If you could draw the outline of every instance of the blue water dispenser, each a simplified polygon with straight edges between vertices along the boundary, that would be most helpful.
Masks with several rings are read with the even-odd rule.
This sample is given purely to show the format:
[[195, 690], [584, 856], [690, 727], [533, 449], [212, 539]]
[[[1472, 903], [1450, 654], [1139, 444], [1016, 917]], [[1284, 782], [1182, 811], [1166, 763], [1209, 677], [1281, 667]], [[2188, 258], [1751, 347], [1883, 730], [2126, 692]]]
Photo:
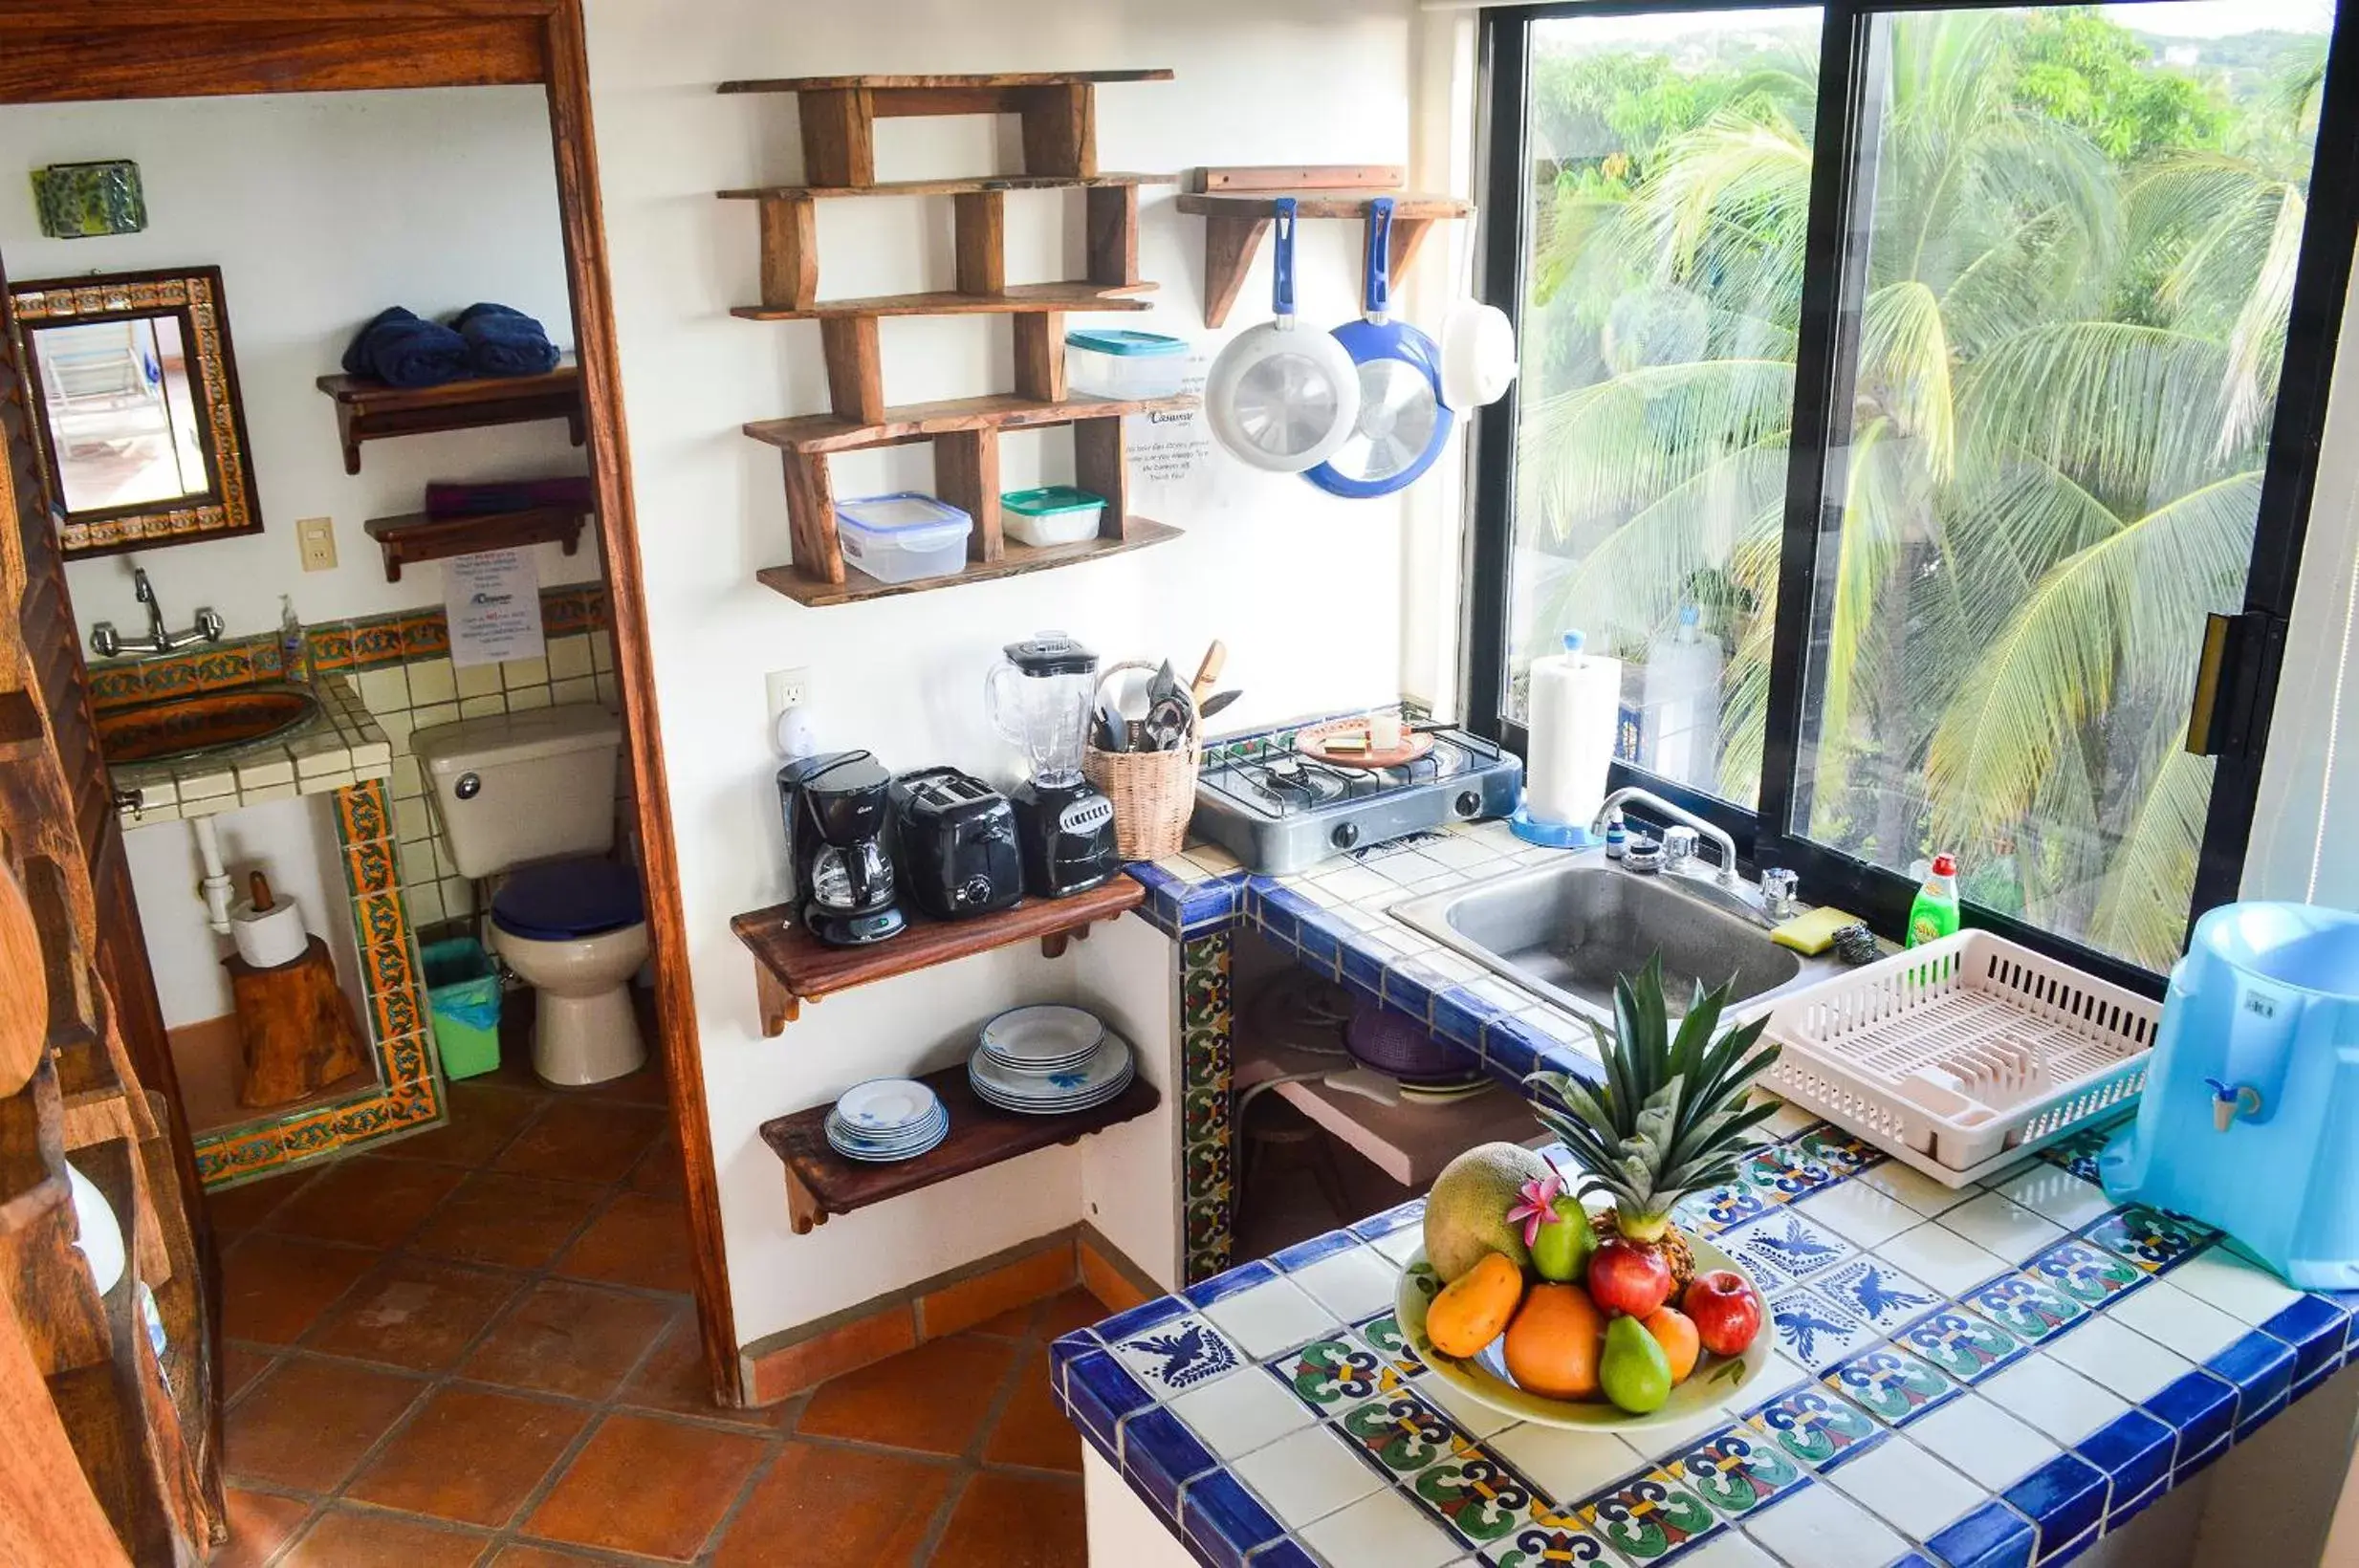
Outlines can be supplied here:
[[2304, 904], [2250, 902], [2215, 908], [2197, 922], [2188, 953], [2174, 969], [2137, 1118], [2102, 1153], [2099, 1169], [2108, 1196], [2184, 1213], [2221, 1230], [2246, 1251], [2302, 1289], [2359, 1290], [2359, 916]]

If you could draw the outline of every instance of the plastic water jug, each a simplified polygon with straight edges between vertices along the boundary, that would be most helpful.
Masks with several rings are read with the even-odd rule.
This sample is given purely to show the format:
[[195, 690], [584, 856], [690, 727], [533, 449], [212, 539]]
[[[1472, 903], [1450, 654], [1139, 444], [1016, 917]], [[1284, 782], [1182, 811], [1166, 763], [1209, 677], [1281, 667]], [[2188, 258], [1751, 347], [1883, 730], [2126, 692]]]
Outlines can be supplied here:
[[2254, 902], [2221, 906], [2199, 919], [2188, 952], [2173, 970], [2137, 1118], [2102, 1154], [2099, 1170], [2109, 1196], [2184, 1213], [2217, 1228], [2299, 1288], [2326, 1290], [2359, 1289], [2359, 916], [2304, 904]]

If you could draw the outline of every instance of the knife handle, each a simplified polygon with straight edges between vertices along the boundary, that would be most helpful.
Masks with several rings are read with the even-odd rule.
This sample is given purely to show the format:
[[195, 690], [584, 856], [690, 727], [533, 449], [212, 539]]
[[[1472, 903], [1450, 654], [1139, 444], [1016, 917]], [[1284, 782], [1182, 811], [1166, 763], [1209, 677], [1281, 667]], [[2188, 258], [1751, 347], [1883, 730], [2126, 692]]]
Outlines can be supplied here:
[[1193, 702], [1199, 706], [1211, 695], [1224, 669], [1227, 654], [1225, 642], [1215, 639], [1210, 645], [1193, 679], [1190, 695]]

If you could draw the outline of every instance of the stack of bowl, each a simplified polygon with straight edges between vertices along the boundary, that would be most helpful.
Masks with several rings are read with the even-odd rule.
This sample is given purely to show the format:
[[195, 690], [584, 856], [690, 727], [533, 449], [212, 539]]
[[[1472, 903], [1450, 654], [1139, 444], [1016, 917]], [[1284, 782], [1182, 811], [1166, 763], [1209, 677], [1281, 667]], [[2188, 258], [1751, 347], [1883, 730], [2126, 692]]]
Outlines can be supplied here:
[[980, 1044], [969, 1061], [970, 1084], [980, 1100], [1001, 1109], [1024, 1114], [1059, 1115], [1089, 1109], [1112, 1101], [1129, 1086], [1135, 1070], [1129, 1046], [1092, 1013], [1078, 1008], [1045, 1005], [1016, 1009], [994, 1018], [981, 1030]]
[[858, 1084], [839, 1099], [823, 1124], [828, 1143], [845, 1158], [867, 1163], [895, 1163], [924, 1154], [939, 1144], [947, 1135], [950, 1123], [946, 1108], [928, 1086], [908, 1078], [881, 1078]]

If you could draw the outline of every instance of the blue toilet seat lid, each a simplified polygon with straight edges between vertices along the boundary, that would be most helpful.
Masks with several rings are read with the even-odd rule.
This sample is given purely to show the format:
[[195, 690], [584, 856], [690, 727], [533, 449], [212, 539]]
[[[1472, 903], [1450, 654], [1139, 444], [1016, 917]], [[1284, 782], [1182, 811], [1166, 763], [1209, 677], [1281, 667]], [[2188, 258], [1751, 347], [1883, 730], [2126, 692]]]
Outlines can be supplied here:
[[600, 934], [642, 922], [644, 911], [640, 884], [633, 868], [602, 859], [584, 858], [527, 865], [508, 875], [492, 901], [493, 923], [505, 932], [528, 940], [565, 941]]

